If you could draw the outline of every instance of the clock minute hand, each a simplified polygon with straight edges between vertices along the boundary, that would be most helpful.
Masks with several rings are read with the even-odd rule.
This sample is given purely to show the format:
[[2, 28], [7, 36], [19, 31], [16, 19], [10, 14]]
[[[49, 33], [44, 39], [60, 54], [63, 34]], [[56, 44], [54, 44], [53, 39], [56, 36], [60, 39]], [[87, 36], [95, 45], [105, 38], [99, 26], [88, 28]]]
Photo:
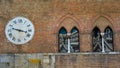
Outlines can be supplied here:
[[19, 32], [23, 32], [27, 33], [27, 31], [22, 30], [18, 29]]
[[11, 28], [14, 30], [19, 31], [19, 29]]
[[20, 32], [24, 32], [27, 33], [27, 31], [24, 31], [19, 29], [11, 28], [13, 29]]
[[27, 33], [27, 31], [21, 30], [18, 31]]

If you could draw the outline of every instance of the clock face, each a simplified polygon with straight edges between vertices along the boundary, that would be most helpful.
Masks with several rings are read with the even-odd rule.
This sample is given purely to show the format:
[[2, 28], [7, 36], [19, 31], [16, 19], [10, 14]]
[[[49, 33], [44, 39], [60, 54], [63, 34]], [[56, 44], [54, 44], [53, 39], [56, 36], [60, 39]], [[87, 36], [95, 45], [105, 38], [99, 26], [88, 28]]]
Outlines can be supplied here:
[[15, 44], [22, 44], [26, 43], [31, 40], [34, 34], [34, 27], [31, 21], [26, 18], [22, 17], [17, 17], [9, 21], [7, 25], [6, 24], [5, 32], [7, 39], [11, 42]]

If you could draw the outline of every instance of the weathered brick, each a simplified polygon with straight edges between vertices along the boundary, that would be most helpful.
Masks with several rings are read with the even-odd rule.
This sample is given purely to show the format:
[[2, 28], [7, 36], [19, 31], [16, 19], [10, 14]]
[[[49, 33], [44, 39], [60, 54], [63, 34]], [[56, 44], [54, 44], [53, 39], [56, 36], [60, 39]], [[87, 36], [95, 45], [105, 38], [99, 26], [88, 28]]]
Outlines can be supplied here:
[[[64, 26], [66, 28], [67, 32], [70, 32], [73, 27], [75, 27], [79, 30], [80, 36], [80, 50], [81, 52], [85, 52], [92, 51], [92, 46], [91, 33], [94, 27], [96, 26], [103, 32], [107, 26], [110, 26], [112, 29], [114, 33], [114, 50], [116, 51], [120, 51], [120, 45], [119, 47], [120, 42], [119, 41], [120, 21], [120, 7], [119, 5], [120, 1], [108, 0], [49, 0], [25, 0], [26, 1], [22, 0], [0, 0], [0, 53], [15, 52], [13, 53], [20, 52], [26, 52], [24, 53], [31, 52], [38, 52], [45, 53], [45, 52], [49, 53], [50, 52], [54, 53], [58, 52], [58, 32], [60, 28]], [[33, 23], [35, 27], [35, 34], [32, 40], [29, 42], [25, 44], [21, 45], [21, 47], [17, 46], [18, 45], [13, 44], [6, 39], [5, 32], [5, 27], [9, 20], [13, 19], [14, 18], [18, 16], [23, 16], [31, 20]]]

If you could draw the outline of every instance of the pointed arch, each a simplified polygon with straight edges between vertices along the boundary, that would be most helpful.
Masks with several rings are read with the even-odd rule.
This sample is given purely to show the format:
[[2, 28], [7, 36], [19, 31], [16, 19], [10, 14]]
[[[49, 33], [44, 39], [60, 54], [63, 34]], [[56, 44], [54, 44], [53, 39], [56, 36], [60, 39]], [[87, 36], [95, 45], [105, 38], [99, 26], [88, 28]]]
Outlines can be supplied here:
[[96, 26], [98, 26], [100, 28], [101, 32], [104, 32], [104, 29], [108, 26], [112, 27], [113, 29], [113, 31], [115, 31], [114, 28], [114, 22], [112, 18], [108, 15], [104, 14], [100, 14], [102, 15], [98, 15], [92, 20], [93, 24], [91, 24], [93, 28]]
[[59, 19], [54, 27], [55, 28], [54, 31], [55, 35], [56, 34], [60, 28], [62, 26], [66, 24], [66, 27], [68, 31], [67, 25], [70, 25], [68, 24], [70, 23], [67, 24], [67, 22], [65, 23], [66, 20], [69, 20], [67, 21], [72, 20], [74, 22], [71, 22], [75, 24], [72, 26], [77, 26], [78, 29], [80, 29], [79, 25], [79, 21], [78, 21], [77, 17], [74, 17], [76, 16], [69, 14], [67, 14], [62, 16], [61, 15], [60, 19]]
[[59, 34], [67, 34], [67, 30], [63, 27], [61, 27], [59, 31]]
[[93, 29], [92, 34], [92, 48], [93, 52], [101, 52], [102, 50], [102, 46], [101, 42], [102, 42], [101, 38], [102, 38], [100, 34], [100, 30], [97, 26]]
[[113, 41], [113, 30], [108, 26], [107, 26], [104, 31], [105, 35], [104, 34], [105, 47], [105, 51], [108, 52], [113, 51], [114, 50]]
[[101, 31], [100, 30], [96, 25], [92, 31], [92, 37], [94, 35], [96, 38], [100, 33]]
[[111, 27], [109, 26], [107, 26], [104, 31], [106, 34], [113, 34], [113, 31]]
[[79, 29], [78, 31], [77, 27], [74, 27], [71, 29], [71, 33], [78, 32], [79, 34]]
[[105, 14], [100, 14], [102, 15], [96, 15], [92, 21], [94, 23], [91, 25], [94, 25], [98, 19], [102, 18], [101, 17], [106, 19], [107, 20], [111, 23], [112, 26], [114, 22], [113, 20], [110, 16]]

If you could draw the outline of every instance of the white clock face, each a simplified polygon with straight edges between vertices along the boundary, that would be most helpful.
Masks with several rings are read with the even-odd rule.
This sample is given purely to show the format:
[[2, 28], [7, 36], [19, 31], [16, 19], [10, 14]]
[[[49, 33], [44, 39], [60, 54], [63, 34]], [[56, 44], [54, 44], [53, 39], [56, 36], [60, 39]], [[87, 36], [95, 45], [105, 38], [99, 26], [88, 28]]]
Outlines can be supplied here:
[[31, 40], [34, 34], [34, 27], [31, 21], [26, 18], [22, 17], [17, 17], [9, 21], [7, 25], [6, 24], [5, 32], [7, 39], [11, 42], [15, 44], [22, 44], [26, 43]]

